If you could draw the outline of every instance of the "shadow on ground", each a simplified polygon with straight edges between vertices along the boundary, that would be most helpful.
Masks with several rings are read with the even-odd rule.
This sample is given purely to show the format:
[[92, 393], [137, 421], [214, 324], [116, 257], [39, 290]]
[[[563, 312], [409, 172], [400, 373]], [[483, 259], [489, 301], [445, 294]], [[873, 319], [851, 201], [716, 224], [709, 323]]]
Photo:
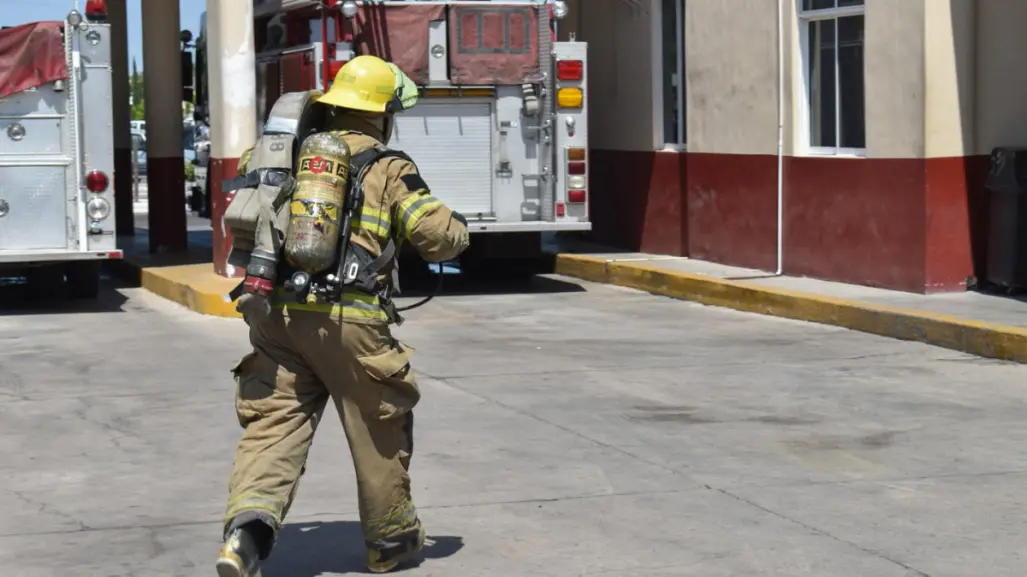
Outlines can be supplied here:
[[[355, 521], [337, 521], [287, 524], [283, 527], [276, 548], [262, 566], [263, 577], [319, 577], [323, 575], [356, 573], [366, 575], [366, 553], [360, 524]], [[421, 555], [423, 561], [410, 565], [430, 564], [432, 559], [440, 559], [452, 556], [463, 548], [463, 538], [454, 536], [434, 536], [430, 534]]]
[[69, 296], [66, 285], [54, 285], [41, 292], [22, 277], [8, 277], [0, 276], [0, 316], [52, 314], [73, 314], [123, 312], [127, 297], [115, 289], [125, 284], [105, 276], [101, 277], [101, 288], [99, 296], [95, 299], [76, 299]]
[[550, 294], [580, 292], [586, 291], [580, 284], [542, 274], [531, 276], [497, 275], [490, 278], [476, 277], [467, 277], [457, 274], [443, 274], [440, 286], [438, 274], [418, 276], [416, 279], [404, 279], [401, 284], [402, 293], [398, 297], [405, 299], [421, 299], [433, 293], [439, 298], [458, 296], [536, 294]]

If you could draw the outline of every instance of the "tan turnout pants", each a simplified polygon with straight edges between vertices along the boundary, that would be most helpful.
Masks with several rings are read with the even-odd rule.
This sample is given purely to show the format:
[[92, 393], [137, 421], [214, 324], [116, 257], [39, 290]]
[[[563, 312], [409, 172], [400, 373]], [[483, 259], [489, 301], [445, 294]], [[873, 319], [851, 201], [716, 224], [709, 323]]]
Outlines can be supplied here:
[[229, 499], [225, 517], [226, 532], [235, 524], [258, 518], [270, 523], [277, 533], [292, 503], [315, 431], [329, 398], [334, 402], [344, 428], [356, 472], [360, 516], [366, 543], [409, 532], [418, 526], [417, 513], [411, 499], [408, 471], [412, 448], [413, 408], [421, 396], [408, 362], [411, 350], [392, 338], [388, 326], [344, 323], [324, 312], [273, 309], [266, 317], [247, 319], [253, 351], [244, 357], [233, 370], [237, 384], [236, 411], [244, 431], [237, 448], [229, 486]]

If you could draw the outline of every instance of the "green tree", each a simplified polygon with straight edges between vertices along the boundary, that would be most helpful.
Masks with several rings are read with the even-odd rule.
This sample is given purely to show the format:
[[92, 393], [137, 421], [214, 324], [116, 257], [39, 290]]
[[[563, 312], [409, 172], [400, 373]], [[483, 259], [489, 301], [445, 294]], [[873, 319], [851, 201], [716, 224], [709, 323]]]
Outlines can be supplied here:
[[132, 98], [131, 116], [132, 120], [145, 120], [145, 91], [143, 75], [139, 73], [137, 62], [133, 58], [132, 65], [132, 72], [130, 82], [130, 91]]

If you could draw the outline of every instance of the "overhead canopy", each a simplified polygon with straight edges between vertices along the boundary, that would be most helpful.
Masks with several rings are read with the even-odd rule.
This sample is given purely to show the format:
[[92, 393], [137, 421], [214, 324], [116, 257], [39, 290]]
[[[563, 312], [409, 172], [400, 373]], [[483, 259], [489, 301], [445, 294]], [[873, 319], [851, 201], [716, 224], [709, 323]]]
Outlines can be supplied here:
[[63, 21], [48, 21], [27, 24], [0, 30], [0, 98], [67, 78], [67, 67], [65, 57], [63, 39]]

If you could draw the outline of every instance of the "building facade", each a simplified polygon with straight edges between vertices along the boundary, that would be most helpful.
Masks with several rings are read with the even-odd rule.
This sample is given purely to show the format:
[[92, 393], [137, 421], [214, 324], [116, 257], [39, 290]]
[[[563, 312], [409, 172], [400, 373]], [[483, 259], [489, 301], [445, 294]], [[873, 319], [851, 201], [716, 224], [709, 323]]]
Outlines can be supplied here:
[[[1027, 1], [1013, 0], [575, 0], [559, 34], [589, 41], [592, 239], [632, 250], [676, 255], [784, 273], [915, 292], [962, 291], [971, 277], [983, 275], [987, 237], [987, 195], [983, 187], [993, 147], [1027, 145], [1027, 76], [1018, 64], [1027, 39], [1017, 26], [1027, 20]], [[778, 262], [778, 196], [782, 199], [781, 258]]]

